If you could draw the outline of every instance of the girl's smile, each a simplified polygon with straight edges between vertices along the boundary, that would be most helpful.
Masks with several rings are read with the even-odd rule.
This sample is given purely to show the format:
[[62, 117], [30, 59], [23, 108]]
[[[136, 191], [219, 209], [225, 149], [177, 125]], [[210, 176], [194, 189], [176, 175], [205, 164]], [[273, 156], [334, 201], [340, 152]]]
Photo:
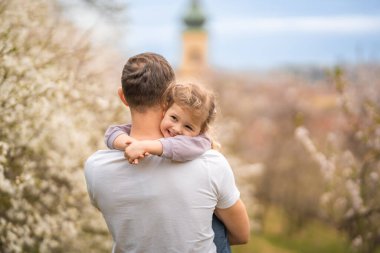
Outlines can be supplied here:
[[173, 137], [177, 135], [183, 135], [192, 137], [196, 136], [200, 134], [201, 127], [201, 123], [199, 118], [193, 116], [189, 109], [183, 109], [178, 105], [175, 102], [165, 113], [160, 125], [160, 129], [165, 138], [168, 137]]

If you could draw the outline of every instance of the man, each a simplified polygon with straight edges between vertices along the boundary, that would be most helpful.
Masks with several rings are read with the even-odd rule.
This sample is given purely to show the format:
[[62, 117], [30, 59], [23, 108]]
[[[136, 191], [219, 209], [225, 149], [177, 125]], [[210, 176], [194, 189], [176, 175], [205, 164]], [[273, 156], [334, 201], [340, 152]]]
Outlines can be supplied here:
[[[124, 157], [123, 152], [115, 150], [105, 150], [94, 153], [87, 161], [85, 167], [85, 174], [89, 194], [92, 202], [102, 213], [114, 240], [113, 252], [217, 252], [213, 240], [214, 235], [211, 225], [212, 216], [214, 211], [227, 227], [229, 240], [231, 244], [245, 243], [249, 236], [249, 226], [248, 217], [244, 205], [239, 198], [239, 192], [236, 188], [233, 175], [228, 163], [221, 154], [213, 150], [208, 151], [198, 158], [190, 162], [178, 163], [156, 156], [149, 156], [145, 158], [137, 165], [131, 165]], [[131, 137], [139, 140], [152, 139], [158, 139], [162, 137], [159, 126], [163, 114], [161, 106], [161, 98], [168, 85], [174, 81], [174, 73], [168, 62], [162, 56], [151, 53], [144, 53], [130, 58], [124, 67], [122, 75], [122, 87], [118, 92], [123, 103], [130, 107], [132, 122]]]

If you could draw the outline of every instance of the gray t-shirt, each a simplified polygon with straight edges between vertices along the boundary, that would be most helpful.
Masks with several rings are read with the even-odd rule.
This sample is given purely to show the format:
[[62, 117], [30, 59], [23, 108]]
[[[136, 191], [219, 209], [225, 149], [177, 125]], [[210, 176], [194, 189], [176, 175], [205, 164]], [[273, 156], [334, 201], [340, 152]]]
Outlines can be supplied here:
[[123, 152], [115, 150], [101, 150], [93, 154], [87, 161], [85, 165], [85, 175], [89, 194], [92, 202], [102, 213], [114, 240], [113, 253], [126, 252], [130, 253], [139, 252], [147, 253], [152, 252], [174, 252], [183, 253], [192, 252], [213, 253], [217, 251], [213, 241], [214, 234], [211, 225], [212, 217], [215, 207], [222, 208], [227, 208], [235, 204], [241, 195], [235, 185], [233, 173], [226, 159], [218, 152], [214, 150], [209, 150], [198, 158], [192, 161], [180, 163], [156, 156], [148, 156], [137, 165], [131, 165], [125, 160]]

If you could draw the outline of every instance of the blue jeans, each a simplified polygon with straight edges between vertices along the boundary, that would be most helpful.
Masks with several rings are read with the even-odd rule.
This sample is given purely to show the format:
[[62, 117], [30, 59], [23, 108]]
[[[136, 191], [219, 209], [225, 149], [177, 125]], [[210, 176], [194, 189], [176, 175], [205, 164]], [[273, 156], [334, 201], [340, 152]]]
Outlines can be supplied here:
[[227, 232], [226, 228], [222, 222], [214, 215], [213, 214], [212, 223], [212, 227], [214, 231], [215, 236], [214, 237], [214, 245], [215, 243], [217, 249], [217, 253], [231, 253], [230, 245], [227, 236]]

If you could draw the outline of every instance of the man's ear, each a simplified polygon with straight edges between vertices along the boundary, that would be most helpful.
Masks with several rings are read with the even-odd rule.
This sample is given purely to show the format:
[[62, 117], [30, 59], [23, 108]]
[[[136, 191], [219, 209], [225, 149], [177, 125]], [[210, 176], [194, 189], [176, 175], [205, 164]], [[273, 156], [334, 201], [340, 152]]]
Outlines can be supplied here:
[[124, 96], [124, 94], [121, 87], [119, 87], [118, 90], [118, 94], [122, 102], [127, 106], [129, 106]]

